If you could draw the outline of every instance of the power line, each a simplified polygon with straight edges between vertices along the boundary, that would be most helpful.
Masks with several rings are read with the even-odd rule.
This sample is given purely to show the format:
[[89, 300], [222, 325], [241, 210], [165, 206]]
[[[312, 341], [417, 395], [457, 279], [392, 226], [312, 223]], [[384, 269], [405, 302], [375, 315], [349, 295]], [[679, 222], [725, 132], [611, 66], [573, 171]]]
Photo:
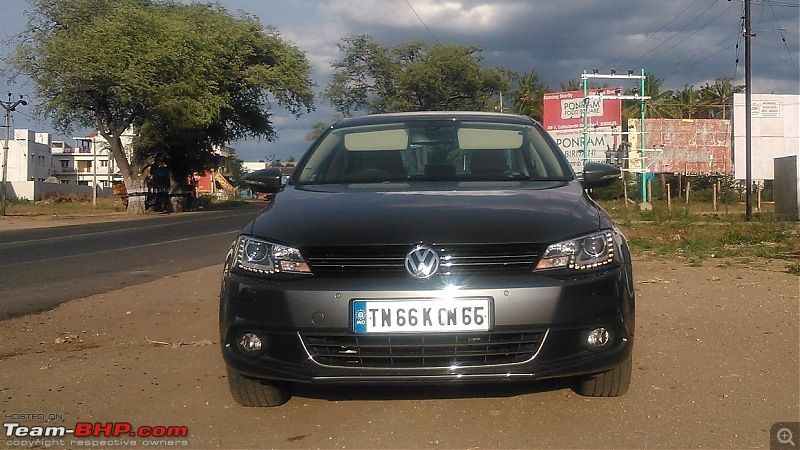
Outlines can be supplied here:
[[[661, 54], [667, 53], [675, 48], [696, 34], [704, 29], [713, 22], [724, 14], [734, 6], [734, 3], [730, 6], [721, 12], [716, 16], [694, 31], [686, 36], [682, 39], [666, 50]], [[641, 66], [645, 66], [652, 61], [660, 57], [660, 55], [656, 55], [644, 62]]]
[[[738, 67], [740, 59], [740, 45], [743, 38], [743, 33], [737, 32], [738, 37], [737, 38], [736, 44], [735, 61], [733, 74], [731, 80], [735, 81], [738, 71]], [[744, 11], [742, 11], [740, 30], [744, 30]]]
[[685, 8], [679, 14], [674, 17], [655, 32], [651, 34], [644, 40], [631, 49], [626, 52], [609, 63], [609, 66], [613, 66], [616, 62], [640, 47], [663, 30], [669, 25], [678, 19], [685, 12], [693, 6], [699, 0], [695, 0]]
[[[667, 76], [674, 74], [683, 69], [691, 67], [701, 62], [705, 61], [718, 54], [733, 47], [733, 45], [728, 45], [713, 53], [703, 58], [690, 63], [688, 62], [697, 57], [731, 40], [731, 37], [727, 37], [712, 46], [690, 56], [675, 64], [676, 69], [674, 71], [664, 75]], [[732, 37], [735, 38], [742, 35], [737, 31], [736, 35]], [[658, 73], [658, 70], [653, 71]]]
[[[782, 1], [768, 0], [750, 0], [750, 4], [768, 5], [772, 6], [789, 7], [793, 7], [795, 8], [800, 7], [800, 3], [791, 3]], [[744, 0], [735, 0], [739, 2], [744, 2]]]
[[[671, 40], [680, 33], [686, 30], [687, 28], [701, 17], [716, 4], [720, 0], [714, 0], [708, 7], [699, 14], [693, 19], [681, 28], [648, 52], [638, 57], [631, 62], [630, 66], [637, 66], [636, 62], [644, 57], [649, 53], [653, 52]], [[659, 55], [651, 58], [647, 60], [648, 61], [639, 65], [640, 66], [645, 66], [650, 61], [662, 55], [667, 52], [663, 52]], [[701, 29], [708, 25], [707, 24], [700, 28]], [[668, 51], [675, 47], [674, 46], [667, 50]]]
[[428, 32], [437, 44], [441, 44], [440, 43], [436, 37], [425, 23], [423, 20], [413, 7], [408, 0], [405, 0], [405, 2], [415, 15], [423, 26]]
[[800, 71], [798, 71], [798, 68], [794, 61], [792, 54], [788, 46], [784, 33], [786, 30], [781, 27], [774, 9], [771, 2], [770, 5], [770, 9], [772, 13], [773, 17], [778, 28], [777, 29], [780, 33], [784, 46], [786, 49], [791, 63], [796, 73], [800, 76]]

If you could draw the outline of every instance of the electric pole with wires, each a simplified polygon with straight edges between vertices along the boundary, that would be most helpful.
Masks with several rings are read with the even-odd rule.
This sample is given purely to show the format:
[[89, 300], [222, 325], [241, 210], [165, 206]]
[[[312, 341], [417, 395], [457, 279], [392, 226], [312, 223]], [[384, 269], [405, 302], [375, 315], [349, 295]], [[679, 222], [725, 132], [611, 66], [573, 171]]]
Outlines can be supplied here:
[[0, 216], [6, 216], [7, 182], [7, 172], [9, 145], [9, 139], [11, 118], [11, 114], [18, 105], [26, 106], [27, 102], [20, 96], [19, 100], [12, 102], [11, 99], [12, 95], [10, 92], [8, 95], [9, 101], [0, 101], [0, 103], [6, 111], [5, 120], [5, 134], [3, 159], [2, 168], [2, 185], [0, 189]]

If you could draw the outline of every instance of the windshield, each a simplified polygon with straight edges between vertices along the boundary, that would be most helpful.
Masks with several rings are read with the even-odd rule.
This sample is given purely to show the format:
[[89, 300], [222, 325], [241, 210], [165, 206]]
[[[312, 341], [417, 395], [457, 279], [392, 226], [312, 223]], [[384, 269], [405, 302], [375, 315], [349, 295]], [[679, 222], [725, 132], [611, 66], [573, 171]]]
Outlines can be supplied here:
[[298, 168], [297, 184], [336, 184], [428, 181], [509, 181], [534, 180], [563, 180], [571, 178], [572, 174], [556, 146], [545, 136], [543, 131], [533, 126], [490, 122], [464, 122], [428, 120], [403, 122], [333, 129], [314, 147]]

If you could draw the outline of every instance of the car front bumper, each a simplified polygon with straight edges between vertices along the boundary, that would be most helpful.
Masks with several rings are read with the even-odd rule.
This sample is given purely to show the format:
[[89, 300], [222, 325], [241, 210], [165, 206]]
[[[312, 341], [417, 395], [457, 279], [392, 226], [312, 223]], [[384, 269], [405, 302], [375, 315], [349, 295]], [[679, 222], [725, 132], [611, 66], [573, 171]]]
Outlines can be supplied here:
[[[313, 383], [340, 383], [371, 382], [380, 383], [493, 381], [523, 379], [540, 379], [594, 374], [609, 370], [627, 358], [631, 353], [634, 331], [634, 298], [629, 265], [621, 265], [601, 272], [568, 278], [531, 274], [471, 276], [466, 280], [441, 279], [419, 282], [400, 277], [309, 278], [277, 281], [226, 271], [221, 294], [220, 315], [221, 346], [226, 364], [246, 376], [276, 380]], [[383, 300], [441, 298], [445, 290], [452, 292], [453, 285], [458, 286], [457, 297], [487, 298], [492, 306], [492, 321], [488, 331], [364, 335], [353, 331], [353, 301], [360, 299]], [[610, 343], [599, 349], [586, 345], [588, 332], [601, 327], [610, 332]], [[253, 353], [243, 352], [238, 343], [244, 333], [257, 334], [263, 343], [261, 350]]]

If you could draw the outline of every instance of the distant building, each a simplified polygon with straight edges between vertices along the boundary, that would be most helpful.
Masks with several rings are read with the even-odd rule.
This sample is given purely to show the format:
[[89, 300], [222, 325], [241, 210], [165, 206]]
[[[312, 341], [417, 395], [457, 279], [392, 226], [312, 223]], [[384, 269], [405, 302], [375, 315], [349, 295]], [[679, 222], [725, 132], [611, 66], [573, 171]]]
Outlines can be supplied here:
[[8, 198], [26, 199], [33, 201], [41, 200], [45, 195], [63, 193], [82, 195], [90, 195], [92, 190], [87, 187], [74, 185], [68, 186], [55, 182], [55, 169], [51, 153], [51, 137], [49, 133], [39, 133], [25, 129], [16, 129], [13, 135], [13, 140], [9, 139], [8, 164], [6, 177], [8, 182], [6, 186]]
[[[755, 181], [774, 180], [774, 160], [781, 157], [800, 156], [800, 95], [788, 94], [753, 94], [751, 100], [751, 179]], [[735, 179], [740, 180], [746, 179], [746, 111], [744, 94], [734, 94], [734, 145]]]
[[217, 169], [211, 169], [203, 173], [197, 173], [193, 175], [193, 183], [197, 194], [209, 194], [216, 195], [224, 192], [228, 195], [234, 195], [236, 191], [236, 187], [232, 185], [222, 172], [226, 164], [226, 160], [236, 156], [236, 149], [224, 146], [213, 146], [214, 154], [219, 157]]
[[258, 162], [243, 162], [242, 166], [243, 166], [244, 171], [248, 173], [263, 169], [269, 166], [269, 162], [260, 161]]
[[[100, 188], [110, 188], [114, 183], [122, 182], [122, 176], [119, 172], [106, 140], [95, 131], [83, 137], [74, 137], [75, 148], [62, 141], [54, 141], [51, 148], [53, 163], [53, 173], [61, 183], [91, 186], [95, 184]], [[129, 131], [121, 136], [123, 144], [126, 148], [131, 144], [133, 134]]]
[[[268, 167], [274, 167], [272, 161], [265, 162], [263, 161], [259, 161], [257, 162], [243, 162], [242, 165], [245, 172], [248, 173], [267, 168]], [[281, 161], [279, 166], [284, 173], [287, 172], [292, 173], [297, 161]]]
[[7, 181], [31, 181], [42, 182], [52, 175], [50, 148], [50, 133], [39, 133], [26, 129], [15, 129], [13, 137], [13, 141], [9, 140], [7, 175]]

